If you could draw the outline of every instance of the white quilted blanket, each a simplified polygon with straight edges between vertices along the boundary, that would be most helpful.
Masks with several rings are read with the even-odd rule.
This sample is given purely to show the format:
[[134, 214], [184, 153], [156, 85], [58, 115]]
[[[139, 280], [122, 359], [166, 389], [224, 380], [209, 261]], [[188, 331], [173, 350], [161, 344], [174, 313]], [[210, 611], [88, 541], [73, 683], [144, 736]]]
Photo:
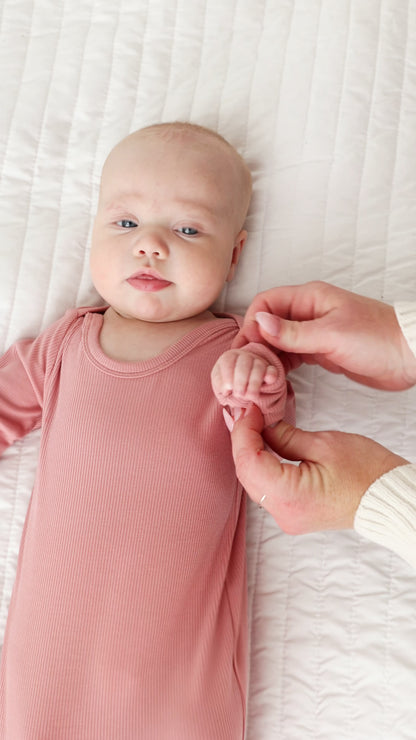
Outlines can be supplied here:
[[[88, 274], [89, 231], [96, 202], [100, 169], [108, 149], [131, 130], [156, 121], [191, 120], [217, 129], [237, 146], [252, 168], [256, 188], [248, 221], [250, 236], [236, 279], [223, 296], [220, 307], [242, 313], [257, 291], [277, 284], [296, 283], [319, 278], [385, 301], [416, 299], [416, 0], [58, 0], [2, 0], [0, 7], [0, 284], [0, 350], [19, 337], [37, 334], [69, 306], [96, 302]], [[297, 538], [287, 536], [262, 512], [251, 507], [248, 534], [251, 635], [251, 668], [247, 740], [414, 740], [416, 736], [416, 573], [396, 556], [348, 532], [319, 534]], [[373, 391], [313, 368], [303, 368], [294, 375], [299, 422], [305, 429], [334, 428], [367, 434], [411, 460], [416, 460], [416, 391], [392, 394]], [[0, 559], [1, 627], [5, 624], [21, 532], [36, 463], [37, 435], [33, 434], [7, 451], [0, 463]]]

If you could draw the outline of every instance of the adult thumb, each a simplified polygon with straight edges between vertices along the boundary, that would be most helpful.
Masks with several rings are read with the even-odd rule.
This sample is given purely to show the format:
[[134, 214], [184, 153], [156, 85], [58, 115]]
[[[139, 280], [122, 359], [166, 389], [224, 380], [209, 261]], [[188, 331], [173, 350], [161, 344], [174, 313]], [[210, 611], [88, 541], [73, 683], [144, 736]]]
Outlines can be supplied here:
[[292, 461], [312, 460], [311, 452], [314, 446], [315, 436], [314, 432], [307, 432], [292, 425], [283, 420], [271, 428], [269, 427], [263, 430], [263, 437], [268, 446], [282, 458]]
[[291, 321], [266, 312], [258, 312], [255, 316], [260, 332], [264, 339], [271, 345], [286, 352], [312, 354], [320, 353], [325, 351], [322, 342], [323, 337], [326, 336], [320, 319], [316, 319], [305, 321]]

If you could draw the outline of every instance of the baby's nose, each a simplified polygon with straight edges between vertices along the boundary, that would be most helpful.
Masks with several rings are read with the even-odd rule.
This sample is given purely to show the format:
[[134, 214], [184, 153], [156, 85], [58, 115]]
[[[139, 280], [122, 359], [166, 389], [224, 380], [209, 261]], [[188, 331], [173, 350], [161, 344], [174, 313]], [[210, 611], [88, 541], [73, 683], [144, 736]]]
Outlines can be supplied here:
[[136, 253], [140, 256], [152, 256], [162, 258], [167, 256], [168, 252], [168, 247], [166, 242], [162, 235], [156, 231], [148, 231], [141, 235], [139, 240], [136, 245]]

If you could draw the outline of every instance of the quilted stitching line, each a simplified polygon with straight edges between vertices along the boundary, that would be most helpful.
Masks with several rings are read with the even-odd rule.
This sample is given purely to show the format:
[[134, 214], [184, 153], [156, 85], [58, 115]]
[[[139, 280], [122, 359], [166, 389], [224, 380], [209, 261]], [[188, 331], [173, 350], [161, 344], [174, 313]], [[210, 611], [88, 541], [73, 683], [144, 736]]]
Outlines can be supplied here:
[[[45, 326], [45, 318], [47, 310], [49, 304], [52, 281], [52, 277], [58, 257], [58, 240], [61, 233], [61, 227], [63, 212], [63, 201], [66, 184], [66, 180], [68, 176], [68, 169], [67, 164], [69, 157], [72, 133], [74, 129], [74, 123], [77, 119], [76, 111], [79, 105], [81, 85], [85, 67], [84, 63], [88, 39], [94, 26], [92, 21], [95, 4], [94, 1], [91, 8], [88, 26], [88, 31], [85, 37], [82, 54], [79, 63], [78, 85], [73, 104], [73, 112], [67, 134], [66, 147], [64, 162], [63, 174], [60, 185], [58, 216], [56, 227], [55, 247], [53, 250], [51, 258], [48, 285], [48, 292], [45, 298], [43, 314], [42, 326]], [[60, 41], [64, 27], [65, 15], [64, 15], [59, 33], [58, 43]], [[47, 104], [44, 109], [47, 110]]]
[[[13, 123], [16, 117], [16, 111], [19, 100], [19, 96], [15, 95], [11, 118], [11, 124], [10, 124], [4, 148], [4, 156], [0, 167], [0, 171], [3, 172], [6, 160], [8, 155], [11, 151], [10, 143], [11, 133], [14, 129]], [[25, 49], [24, 59], [21, 68], [21, 74], [19, 80], [16, 85], [16, 90], [21, 90], [24, 73], [26, 69], [29, 46], [27, 42]], [[3, 4], [3, 12], [1, 13], [0, 26], [0, 38], [3, 38], [6, 13], [7, 8], [11, 5], [14, 7], [14, 2], [11, 0], [11, 2]], [[34, 3], [31, 6], [32, 11], [28, 25], [30, 28], [34, 13]]]
[[[31, 187], [31, 191], [29, 195], [29, 203], [22, 240], [22, 248], [19, 256], [10, 311], [10, 322], [6, 331], [5, 342], [7, 347], [10, 343], [10, 330], [15, 312], [17, 311], [16, 306], [17, 294], [19, 279], [25, 259], [24, 255], [27, 248], [27, 236], [29, 228], [29, 223], [33, 207], [31, 194], [33, 190], [33, 184], [36, 178], [36, 166], [38, 162], [42, 128], [44, 124], [46, 105], [39, 128], [40, 133], [38, 145], [35, 158], [31, 170], [32, 180]], [[7, 152], [12, 152], [12, 147], [10, 146], [11, 134], [13, 130], [13, 125], [17, 110], [19, 101], [19, 96], [18, 94], [14, 108], [12, 121], [10, 126], [5, 153], [5, 160], [6, 162]], [[19, 89], [22, 89], [21, 84], [25, 76], [27, 69], [30, 45], [30, 37], [29, 42], [26, 47], [25, 56], [25, 61], [22, 67], [22, 75], [20, 80]], [[34, 5], [31, 20], [31, 29], [34, 21]], [[55, 45], [54, 58], [55, 60], [58, 45], [58, 40]], [[62, 27], [62, 16], [59, 31], [59, 35]]]
[[351, 33], [352, 17], [351, 2], [348, 3], [348, 26], [345, 43], [343, 70], [342, 78], [338, 100], [335, 129], [332, 154], [327, 180], [325, 208], [323, 214], [322, 241], [322, 261], [324, 264], [324, 258], [325, 250], [328, 239], [327, 234], [328, 226], [329, 198], [331, 190], [337, 151], [339, 147], [338, 142], [340, 131], [342, 105], [345, 91], [347, 63], [349, 54], [349, 41]]
[[400, 131], [402, 130], [403, 110], [403, 93], [406, 77], [406, 71], [409, 49], [409, 31], [410, 9], [410, 0], [408, 0], [407, 4], [406, 21], [405, 25], [406, 33], [405, 47], [403, 57], [401, 88], [401, 96], [400, 94], [401, 103], [399, 107], [399, 118], [397, 128], [396, 145], [394, 155], [394, 161], [392, 169], [392, 173], [391, 186], [389, 192], [389, 206], [387, 210], [386, 242], [385, 261], [384, 269], [382, 273], [383, 277], [383, 283], [382, 296], [386, 295], [387, 261], [387, 251], [390, 243], [391, 225], [392, 203], [395, 190], [395, 186], [397, 175], [400, 140]]
[[172, 35], [171, 36], [171, 43], [169, 57], [170, 55], [169, 72], [168, 77], [166, 82], [165, 93], [165, 99], [164, 104], [162, 110], [161, 120], [164, 121], [165, 119], [165, 112], [171, 86], [172, 79], [173, 65], [173, 59], [175, 48], [176, 39], [178, 35], [178, 15], [177, 11], [178, 7], [178, 0], [175, 0], [174, 7], [174, 22], [175, 23]]
[[357, 268], [357, 262], [359, 247], [358, 240], [360, 214], [362, 199], [364, 173], [365, 173], [368, 154], [369, 131], [374, 107], [375, 90], [380, 57], [381, 27], [382, 0], [380, 1], [377, 22], [377, 46], [374, 58], [372, 86], [371, 99], [368, 109], [365, 136], [362, 150], [363, 152], [362, 163], [357, 190], [355, 206], [354, 238], [351, 277], [352, 289], [359, 285], [357, 278], [358, 271]]
[[[283, 75], [283, 70], [285, 69], [289, 43], [293, 29], [295, 9], [295, 3], [291, 3], [291, 8], [290, 17], [287, 26], [287, 32], [285, 40], [285, 46], [282, 58], [282, 71], [279, 82], [279, 87], [276, 96], [275, 101], [274, 125], [271, 127], [274, 133], [278, 130], [279, 114], [279, 108]], [[266, 230], [264, 227], [268, 213], [276, 206], [270, 203], [270, 187], [265, 197], [263, 212], [260, 247], [260, 253], [258, 263], [258, 274], [256, 288], [256, 293], [262, 288], [262, 259], [266, 250], [264, 241]], [[274, 160], [277, 151], [273, 150], [273, 166]], [[271, 166], [268, 162], [267, 169]], [[276, 140], [276, 135], [274, 140]]]

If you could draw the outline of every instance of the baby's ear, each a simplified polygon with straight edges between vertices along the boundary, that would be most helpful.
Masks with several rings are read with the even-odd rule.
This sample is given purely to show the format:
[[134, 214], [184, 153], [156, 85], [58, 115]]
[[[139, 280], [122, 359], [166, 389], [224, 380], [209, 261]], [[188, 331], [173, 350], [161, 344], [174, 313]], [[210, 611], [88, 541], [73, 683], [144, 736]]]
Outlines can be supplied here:
[[242, 250], [247, 238], [247, 230], [241, 230], [237, 236], [235, 240], [235, 244], [233, 249], [231, 263], [228, 275], [227, 276], [226, 281], [229, 282], [233, 279], [237, 265], [239, 261]]

